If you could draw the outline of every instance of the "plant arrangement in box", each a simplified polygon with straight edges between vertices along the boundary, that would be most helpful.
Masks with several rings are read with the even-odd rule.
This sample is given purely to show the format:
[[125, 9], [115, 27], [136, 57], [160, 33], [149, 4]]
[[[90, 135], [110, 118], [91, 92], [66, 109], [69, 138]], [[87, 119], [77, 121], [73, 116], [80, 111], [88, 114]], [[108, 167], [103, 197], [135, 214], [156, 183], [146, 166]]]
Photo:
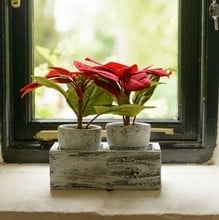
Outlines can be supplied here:
[[[150, 99], [157, 85], [161, 84], [159, 81], [160, 77], [169, 77], [172, 71], [159, 68], [146, 67], [140, 70], [136, 64], [129, 66], [115, 62], [111, 62], [104, 64], [102, 64], [90, 58], [84, 59], [94, 64], [89, 66], [86, 62], [74, 61], [74, 65], [85, 75], [93, 76], [95, 78], [94, 82], [100, 87], [106, 90], [112, 97], [114, 101], [111, 105], [103, 106], [95, 106], [95, 109], [98, 114], [108, 114], [108, 113], [120, 115], [123, 119], [123, 125], [120, 123], [113, 123], [113, 128], [111, 127], [112, 123], [106, 125], [107, 134], [109, 145], [132, 146], [143, 147], [148, 144], [150, 137], [150, 125], [148, 124], [135, 123], [136, 115], [146, 108], [150, 108], [149, 106], [145, 106], [146, 102]], [[139, 130], [144, 133], [142, 138], [135, 133]], [[118, 144], [114, 143], [116, 139], [122, 139], [124, 136], [124, 140]], [[126, 134], [127, 130], [131, 130], [132, 134]], [[114, 130], [115, 125], [119, 130]], [[113, 138], [109, 138], [110, 134], [112, 134]], [[148, 132], [146, 136], [144, 132]], [[120, 137], [116, 138], [118, 134]]]

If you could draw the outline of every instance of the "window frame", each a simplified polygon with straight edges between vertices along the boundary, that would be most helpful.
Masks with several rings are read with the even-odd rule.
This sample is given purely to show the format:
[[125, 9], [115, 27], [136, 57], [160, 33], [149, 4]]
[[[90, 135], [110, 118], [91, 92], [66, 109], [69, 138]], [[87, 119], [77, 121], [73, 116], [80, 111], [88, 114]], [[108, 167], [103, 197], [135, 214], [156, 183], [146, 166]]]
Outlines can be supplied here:
[[[179, 28], [181, 34], [180, 39], [182, 43], [179, 47], [179, 60], [182, 85], [179, 89], [179, 98], [183, 101], [179, 103], [181, 120], [177, 122], [175, 121], [149, 121], [153, 127], [161, 127], [174, 128], [174, 135], [170, 137], [160, 133], [152, 134], [152, 140], [155, 141], [159, 140], [162, 150], [162, 162], [196, 162], [201, 163], [209, 160], [216, 144], [217, 127], [218, 93], [218, 73], [219, 65], [216, 58], [219, 56], [219, 46], [215, 44], [219, 33], [214, 31], [212, 19], [208, 18], [208, 10], [211, 0], [204, 0], [199, 4], [199, 0], [194, 1], [186, 0], [179, 0], [181, 8], [180, 14], [183, 18]], [[53, 142], [42, 142], [34, 140], [33, 136], [37, 131], [45, 129], [54, 129], [62, 122], [40, 121], [31, 121], [29, 104], [31, 100], [31, 97], [21, 100], [19, 92], [20, 88], [30, 80], [29, 74], [32, 70], [32, 53], [31, 48], [27, 42], [32, 42], [31, 29], [32, 25], [31, 18], [31, 1], [23, 0], [20, 8], [12, 8], [7, 0], [0, 1], [1, 18], [1, 39], [0, 50], [2, 54], [0, 62], [1, 79], [0, 86], [1, 110], [1, 140], [3, 148], [3, 157], [5, 162], [48, 162], [48, 151]], [[194, 13], [193, 17], [187, 15], [187, 9]], [[189, 71], [194, 74], [182, 74]], [[197, 41], [190, 41], [193, 36]], [[191, 96], [192, 90], [187, 88], [193, 88], [193, 92]], [[21, 75], [25, 77], [16, 77]], [[18, 59], [22, 56], [23, 59]], [[99, 123], [104, 126], [104, 123]]]

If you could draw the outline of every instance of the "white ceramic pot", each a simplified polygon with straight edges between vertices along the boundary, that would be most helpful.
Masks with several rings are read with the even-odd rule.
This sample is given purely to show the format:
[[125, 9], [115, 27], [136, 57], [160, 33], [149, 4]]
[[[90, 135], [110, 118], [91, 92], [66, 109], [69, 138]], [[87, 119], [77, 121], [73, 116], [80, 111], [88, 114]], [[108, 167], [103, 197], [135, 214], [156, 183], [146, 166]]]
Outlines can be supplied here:
[[111, 122], [113, 123], [108, 123], [106, 126], [106, 131], [108, 146], [109, 144], [110, 149], [137, 149], [141, 149], [146, 147], [149, 145], [151, 128], [150, 124], [146, 123], [137, 123], [134, 125], [124, 126], [122, 122]]
[[58, 139], [59, 147], [62, 149], [66, 149], [85, 150], [96, 150], [100, 147], [101, 143], [101, 126], [95, 125], [90, 125], [88, 129], [79, 129], [78, 130], [77, 125], [71, 124], [63, 124], [65, 125], [60, 125], [58, 128]]

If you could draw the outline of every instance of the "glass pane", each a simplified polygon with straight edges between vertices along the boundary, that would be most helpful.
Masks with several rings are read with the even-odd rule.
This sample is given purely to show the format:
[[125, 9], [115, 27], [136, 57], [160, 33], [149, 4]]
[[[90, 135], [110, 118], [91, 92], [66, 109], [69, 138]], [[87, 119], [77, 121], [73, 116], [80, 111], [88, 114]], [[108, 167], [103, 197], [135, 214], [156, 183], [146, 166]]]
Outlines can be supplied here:
[[[136, 63], [141, 67], [145, 67], [151, 65], [155, 67], [172, 68], [178, 69], [178, 1], [174, 0], [158, 0], [154, 1], [142, 0], [79, 0], [34, 0], [34, 75], [44, 75], [48, 70], [48, 66], [59, 66], [74, 70], [72, 63], [73, 60], [82, 60], [86, 57], [90, 57], [103, 63], [110, 61], [122, 62], [129, 65]], [[140, 118], [165, 119], [178, 119], [177, 82], [177, 73], [175, 73], [168, 79], [161, 79], [168, 84], [159, 85], [148, 105], [157, 106], [153, 109], [148, 109], [141, 113]], [[35, 91], [33, 118], [40, 119], [73, 118], [73, 113], [66, 104], [64, 99], [55, 90], [42, 88]]]

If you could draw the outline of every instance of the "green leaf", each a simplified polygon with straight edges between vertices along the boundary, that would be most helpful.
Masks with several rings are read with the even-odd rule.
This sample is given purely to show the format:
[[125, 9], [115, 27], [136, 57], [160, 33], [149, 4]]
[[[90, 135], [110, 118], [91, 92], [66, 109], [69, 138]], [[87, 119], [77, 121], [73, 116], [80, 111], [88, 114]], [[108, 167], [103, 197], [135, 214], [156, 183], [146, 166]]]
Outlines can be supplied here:
[[49, 80], [46, 78], [38, 76], [34, 76], [35, 81], [40, 84], [48, 88], [50, 88], [54, 89], [64, 96], [65, 99], [70, 108], [76, 113], [75, 110], [75, 106], [72, 101], [72, 100], [76, 100], [78, 99], [73, 99], [70, 95], [69, 97], [69, 93], [68, 91], [66, 92], [61, 86], [54, 82], [50, 80]]
[[134, 94], [132, 98], [132, 100], [133, 104], [142, 105], [144, 105], [151, 97], [152, 96], [157, 85], [162, 84], [162, 83], [155, 81], [154, 80], [151, 84], [151, 87], [145, 89], [140, 91], [134, 92]]
[[76, 115], [78, 115], [78, 98], [77, 94], [75, 90], [72, 86], [68, 84], [67, 86], [68, 88], [66, 92], [67, 100], [67, 102], [70, 108], [72, 108]]
[[140, 113], [140, 112], [146, 108], [145, 106], [133, 104], [127, 104], [123, 105], [120, 105], [116, 106], [110, 105], [112, 106], [96, 106], [94, 107], [98, 115], [99, 114], [114, 114], [122, 116], [126, 116], [133, 117]]
[[39, 84], [44, 86], [48, 88], [52, 88], [56, 90], [60, 93], [66, 98], [67, 98], [67, 96], [65, 90], [60, 86], [56, 83], [52, 81], [47, 79], [48, 78], [38, 76], [34, 76], [35, 81]]
[[97, 114], [96, 110], [95, 110], [94, 106], [105, 105], [111, 105], [113, 101], [112, 97], [101, 88], [97, 86], [93, 83], [86, 89], [84, 96], [83, 105], [83, 114], [84, 118], [85, 116]]

